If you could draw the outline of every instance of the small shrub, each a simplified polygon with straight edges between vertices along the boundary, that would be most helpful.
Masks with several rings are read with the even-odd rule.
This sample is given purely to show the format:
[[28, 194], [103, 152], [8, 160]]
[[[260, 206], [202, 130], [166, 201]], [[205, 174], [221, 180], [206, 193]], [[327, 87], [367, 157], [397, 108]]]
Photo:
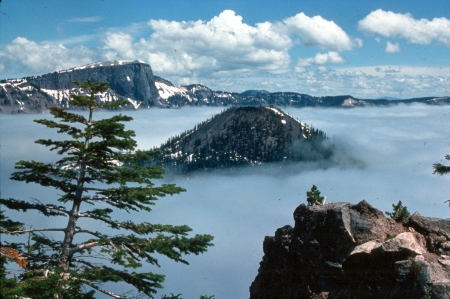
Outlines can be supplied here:
[[393, 219], [398, 222], [405, 220], [406, 218], [410, 216], [410, 214], [406, 206], [403, 206], [401, 201], [399, 201], [397, 205], [393, 204], [392, 205], [394, 212], [384, 212]]

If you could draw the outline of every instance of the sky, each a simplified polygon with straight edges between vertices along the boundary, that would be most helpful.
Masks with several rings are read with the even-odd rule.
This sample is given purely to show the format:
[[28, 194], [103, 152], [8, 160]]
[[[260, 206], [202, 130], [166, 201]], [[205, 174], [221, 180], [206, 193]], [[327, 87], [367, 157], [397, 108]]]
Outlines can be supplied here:
[[240, 92], [251, 89], [299, 92], [318, 96], [347, 94], [362, 98], [394, 97], [403, 98], [450, 95], [450, 1], [388, 0], [375, 1], [333, 0], [304, 1], [300, 0], [238, 0], [203, 0], [167, 1], [139, 0], [128, 1], [86, 0], [73, 1], [65, 0], [5, 0], [0, 3], [0, 79], [37, 75], [100, 61], [115, 60], [140, 60], [150, 64], [155, 74], [179, 85], [199, 83], [216, 90]]
[[[198, 256], [186, 256], [189, 266], [160, 258], [161, 268], [147, 267], [143, 270], [167, 275], [164, 287], [155, 298], [161, 298], [163, 294], [183, 294], [181, 298], [197, 298], [201, 295], [214, 295], [218, 299], [240, 299], [249, 298], [249, 287], [256, 275], [263, 256], [262, 244], [265, 236], [273, 236], [276, 229], [288, 225], [294, 225], [293, 213], [297, 206], [306, 202], [306, 194], [314, 183], [329, 202], [349, 202], [355, 204], [364, 199], [383, 212], [392, 210], [392, 205], [401, 200], [411, 213], [418, 212], [424, 216], [444, 218], [450, 218], [450, 208], [445, 201], [449, 199], [450, 185], [450, 175], [443, 176], [433, 175], [433, 162], [449, 163], [443, 158], [450, 153], [449, 123], [450, 106], [430, 106], [416, 104], [388, 107], [369, 107], [349, 109], [320, 108], [282, 109], [302, 121], [324, 131], [338, 150], [333, 159], [338, 163], [333, 167], [321, 168], [314, 164], [296, 163], [289, 165], [274, 164], [267, 168], [250, 167], [240, 171], [236, 169], [203, 174], [199, 173], [167, 179], [188, 190], [184, 193], [163, 198], [157, 202], [150, 213], [113, 214], [120, 219], [156, 223], [191, 226], [194, 234], [210, 234], [214, 236], [214, 245], [205, 253]], [[45, 147], [34, 144], [34, 140], [41, 138], [66, 138], [52, 130], [32, 122], [37, 118], [51, 118], [49, 112], [38, 115], [1, 115], [0, 120], [0, 139], [9, 141], [2, 144], [0, 188], [2, 197], [29, 200], [37, 199], [49, 203], [59, 194], [56, 190], [9, 180], [15, 162], [23, 159], [47, 162], [56, 161], [55, 154]], [[139, 149], [148, 149], [159, 145], [169, 138], [220, 112], [220, 106], [174, 109], [146, 109], [125, 112], [135, 119], [126, 126], [135, 131]], [[64, 225], [64, 218], [47, 218], [37, 213], [8, 213], [12, 219], [19, 219], [34, 227], [58, 227]], [[113, 285], [107, 288], [118, 293], [130, 290], [130, 287]], [[95, 119], [110, 117], [112, 112], [95, 112]], [[102, 223], [89, 224], [104, 232], [105, 227]], [[160, 185], [161, 180], [154, 180], [155, 185]], [[82, 205], [82, 211], [91, 208]], [[82, 227], [87, 223], [82, 221], [78, 224]]]

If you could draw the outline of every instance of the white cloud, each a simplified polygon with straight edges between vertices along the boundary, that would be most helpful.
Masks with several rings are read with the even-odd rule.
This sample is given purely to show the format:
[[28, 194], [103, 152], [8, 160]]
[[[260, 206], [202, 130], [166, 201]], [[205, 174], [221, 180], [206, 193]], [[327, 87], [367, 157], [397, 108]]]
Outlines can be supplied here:
[[[319, 54], [310, 60], [309, 64], [320, 64], [339, 63], [341, 59], [337, 51], [347, 50], [363, 45], [360, 39], [352, 39], [336, 24], [319, 16], [309, 17], [302, 13], [279, 22], [263, 22], [252, 25], [245, 23], [242, 17], [230, 10], [225, 10], [208, 21], [183, 21], [151, 20], [146, 23], [135, 23], [123, 28], [111, 28], [100, 37], [95, 35], [85, 35], [57, 41], [36, 42], [23, 38], [18, 38], [8, 45], [0, 46], [0, 54], [3, 59], [0, 63], [0, 67], [10, 69], [12, 73], [22, 70], [26, 73], [43, 73], [101, 60], [126, 59], [134, 60], [138, 59], [149, 63], [157, 75], [175, 77], [178, 81], [194, 80], [212, 76], [216, 74], [268, 72], [272, 74], [283, 74], [292, 70], [290, 50], [294, 47], [310, 46], [329, 50], [328, 54]], [[71, 18], [69, 22], [92, 22], [101, 21], [100, 17]], [[100, 40], [100, 46], [94, 49], [76, 45], [95, 40]], [[137, 39], [137, 37], [147, 30], [153, 30], [148, 37]]]
[[77, 46], [72, 48], [68, 48], [62, 44], [58, 43], [37, 43], [22, 37], [18, 37], [9, 44], [0, 49], [0, 57], [2, 57], [0, 64], [0, 68], [7, 69], [9, 73], [20, 73], [25, 70], [34, 74], [40, 74], [57, 70], [65, 69], [85, 64], [95, 61], [98, 56], [96, 52], [83, 46]]
[[332, 21], [328, 21], [320, 16], [308, 17], [303, 12], [292, 17], [285, 19], [284, 22], [291, 34], [298, 36], [305, 45], [310, 46], [315, 46], [338, 51], [347, 50], [351, 50], [354, 46], [358, 47], [362, 45], [362, 41], [358, 39], [353, 41], [345, 32], [345, 31]]
[[103, 18], [99, 16], [95, 16], [91, 17], [87, 17], [73, 18], [66, 21], [69, 23], [90, 23], [99, 22], [104, 19]]
[[134, 59], [136, 55], [133, 49], [133, 37], [129, 34], [121, 32], [110, 32], [104, 37], [103, 41], [105, 45], [105, 52], [104, 54], [107, 60], [114, 60], [119, 58], [126, 59]]
[[287, 52], [292, 45], [291, 39], [278, 29], [278, 25], [267, 22], [251, 26], [242, 22], [242, 17], [237, 15], [232, 10], [226, 10], [207, 22], [199, 21], [180, 22], [163, 20], [151, 20], [147, 23], [155, 31], [148, 40], [141, 40], [133, 45], [137, 54], [142, 58], [150, 62], [155, 71], [163, 73], [194, 73], [226, 71], [265, 70], [271, 72], [284, 72], [288, 70], [290, 57]]
[[136, 42], [131, 42], [131, 35], [123, 33], [111, 32], [106, 35], [105, 41], [108, 58], [114, 57], [130, 59], [129, 56], [149, 62], [156, 73], [169, 75], [184, 76], [208, 76], [215, 73], [267, 71], [271, 73], [284, 73], [290, 70], [290, 56], [288, 52], [296, 43], [293, 39], [300, 39], [304, 45], [330, 49], [339, 57], [336, 51], [347, 50], [363, 45], [359, 38], [352, 40], [338, 25], [319, 16], [309, 17], [302, 13], [281, 22], [268, 22], [258, 23], [253, 26], [243, 22], [243, 18], [230, 10], [226, 10], [208, 21], [183, 21], [151, 20], [147, 23], [153, 31], [148, 39], [141, 39]]
[[388, 53], [395, 53], [400, 52], [400, 47], [398, 43], [393, 44], [388, 41], [386, 46], [385, 51]]
[[213, 76], [209, 78], [200, 78], [197, 82], [216, 90], [241, 91], [252, 89], [264, 89], [272, 92], [279, 91], [293, 91], [317, 96], [332, 95], [350, 95], [365, 99], [377, 98], [381, 96], [389, 96], [399, 98], [407, 98], [431, 96], [448, 96], [450, 92], [450, 68], [433, 68], [406, 66], [386, 65], [363, 67], [352, 67], [340, 66], [334, 69], [329, 66], [319, 65], [314, 69], [303, 69], [303, 72], [292, 72], [285, 74], [272, 74], [268, 75], [259, 73], [249, 76], [245, 74], [230, 74], [222, 76]]
[[341, 64], [345, 62], [345, 60], [336, 52], [332, 51], [324, 54], [318, 53], [313, 57], [305, 59], [299, 59], [296, 68], [297, 71], [303, 72], [305, 67], [308, 67], [313, 65], [317, 65], [322, 66], [328, 64]]
[[358, 25], [359, 29], [368, 33], [375, 34], [389, 38], [399, 37], [407, 40], [412, 43], [419, 44], [429, 44], [434, 41], [450, 47], [450, 20], [443, 18], [435, 18], [431, 20], [425, 19], [414, 19], [411, 14], [406, 14], [396, 13], [389, 11], [384, 11], [380, 9], [372, 12], [363, 19], [359, 21]]

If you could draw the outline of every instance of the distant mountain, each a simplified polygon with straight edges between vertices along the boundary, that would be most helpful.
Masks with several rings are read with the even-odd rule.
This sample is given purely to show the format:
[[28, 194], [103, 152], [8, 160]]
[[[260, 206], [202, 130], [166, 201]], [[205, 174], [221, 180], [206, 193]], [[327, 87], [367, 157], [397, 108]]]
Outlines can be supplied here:
[[191, 129], [171, 138], [159, 147], [164, 153], [157, 157], [155, 163], [162, 165], [167, 169], [174, 169], [178, 172], [187, 172], [199, 169], [211, 169], [285, 161], [314, 161], [327, 159], [332, 155], [332, 151], [323, 147], [322, 142], [326, 137], [325, 133], [317, 129], [308, 126], [279, 109], [272, 106], [266, 107], [259, 107], [248, 106], [244, 107], [232, 107]]
[[262, 94], [265, 95], [266, 95], [271, 93], [265, 90], [249, 90], [245, 91], [239, 94], [242, 96], [257, 96]]
[[380, 97], [375, 100], [386, 100], [391, 101], [400, 100], [400, 99], [393, 97], [389, 97], [385, 96], [387, 97]]
[[128, 100], [130, 108], [166, 107], [199, 106], [227, 106], [231, 105], [246, 106], [265, 106], [270, 105], [300, 107], [352, 107], [374, 105], [391, 105], [401, 103], [450, 104], [450, 97], [431, 97], [402, 100], [383, 99], [375, 100], [358, 99], [348, 95], [317, 97], [305, 94], [290, 92], [277, 92], [271, 93], [264, 90], [249, 90], [241, 93], [222, 91], [214, 91], [203, 85], [198, 84], [183, 86], [175, 86], [169, 81], [154, 75], [150, 66], [140, 61], [109, 61], [90, 64], [83, 66], [42, 75], [17, 79], [6, 79], [0, 81], [0, 112], [9, 113], [33, 113], [40, 112], [52, 106], [68, 107], [69, 93], [84, 93], [71, 82], [89, 79], [93, 81], [106, 81], [110, 83], [111, 90], [98, 96], [100, 101], [113, 101], [119, 98]]

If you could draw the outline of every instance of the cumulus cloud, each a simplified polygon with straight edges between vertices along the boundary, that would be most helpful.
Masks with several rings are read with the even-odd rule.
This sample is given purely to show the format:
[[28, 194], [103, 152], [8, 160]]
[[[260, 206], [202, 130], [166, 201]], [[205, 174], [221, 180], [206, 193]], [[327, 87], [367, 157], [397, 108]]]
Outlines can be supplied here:
[[395, 53], [400, 52], [400, 47], [398, 43], [393, 44], [388, 41], [386, 46], [385, 51], [388, 53]]
[[263, 89], [271, 92], [284, 91], [291, 91], [318, 96], [335, 95], [350, 95], [364, 99], [372, 99], [384, 96], [399, 98], [410, 98], [430, 96], [447, 96], [450, 92], [450, 67], [441, 68], [437, 67], [433, 68], [425, 67], [421, 68], [404, 66], [388, 65], [360, 67], [337, 66], [333, 69], [331, 65], [319, 65], [315, 68], [306, 68], [302, 71], [285, 74], [267, 74], [257, 73], [250, 76], [246, 74], [236, 74], [218, 77], [202, 78], [202, 83], [216, 90], [224, 90], [240, 92], [251, 89]]
[[126, 59], [132, 59], [136, 56], [135, 52], [133, 48], [133, 37], [129, 34], [121, 32], [110, 32], [104, 37], [103, 41], [105, 45], [105, 50], [104, 54], [107, 60], [114, 60], [119, 58]]
[[[75, 45], [84, 43], [86, 39], [93, 40], [93, 36], [79, 36], [60, 41], [36, 42], [23, 38], [18, 38], [9, 44], [0, 47], [0, 68], [15, 70], [22, 70], [26, 73], [40, 73], [62, 69], [101, 60], [125, 59], [130, 60], [143, 60], [151, 65], [156, 74], [175, 77], [178, 82], [231, 74], [254, 74], [261, 71], [273, 74], [284, 74], [292, 70], [291, 53], [292, 48], [301, 46], [315, 47], [329, 51], [325, 54], [318, 54], [312, 58], [300, 61], [300, 64], [319, 65], [343, 62], [338, 52], [361, 46], [362, 40], [351, 38], [335, 23], [318, 16], [308, 17], [303, 12], [287, 19], [274, 22], [263, 22], [252, 25], [244, 22], [243, 18], [231, 10], [226, 10], [206, 21], [187, 21], [151, 20], [146, 23], [139, 23], [123, 28], [110, 28], [99, 38], [100, 44], [97, 48], [88, 48]], [[98, 22], [102, 18], [96, 16], [69, 19], [68, 22]], [[148, 37], [136, 39], [144, 30], [153, 30]]]
[[[199, 21], [180, 22], [163, 20], [149, 20], [148, 25], [155, 31], [148, 40], [142, 39], [132, 45], [136, 54], [150, 63], [156, 72], [176, 74], [189, 74], [233, 71], [264, 70], [271, 72], [284, 72], [288, 70], [290, 61], [288, 51], [292, 44], [290, 37], [280, 31], [277, 25], [267, 22], [257, 24], [253, 26], [243, 23], [242, 17], [237, 15], [232, 10], [226, 10], [207, 22]], [[108, 47], [112, 50], [116, 50], [117, 46], [107, 43]]]
[[98, 56], [96, 52], [83, 46], [77, 46], [72, 48], [68, 48], [62, 44], [58, 43], [37, 43], [22, 37], [18, 37], [9, 44], [4, 47], [0, 48], [0, 57], [2, 57], [0, 64], [0, 68], [7, 69], [9, 73], [21, 73], [24, 69], [28, 72], [32, 72], [33, 74], [37, 74], [70, 68], [95, 61]]
[[105, 40], [108, 57], [122, 57], [127, 58], [132, 52], [135, 57], [149, 62], [157, 73], [173, 75], [192, 76], [219, 73], [257, 71], [263, 70], [273, 73], [286, 73], [290, 67], [290, 56], [288, 51], [296, 44], [296, 40], [300, 40], [302, 44], [332, 50], [339, 56], [336, 51], [349, 50], [356, 46], [361, 46], [363, 41], [356, 39], [351, 39], [338, 25], [319, 16], [309, 17], [302, 13], [281, 22], [268, 22], [258, 23], [253, 26], [245, 23], [242, 17], [230, 10], [226, 10], [208, 21], [183, 21], [151, 20], [147, 23], [153, 31], [149, 38], [130, 43], [130, 35], [109, 32]]
[[425, 19], [414, 19], [411, 14], [403, 14], [379, 9], [372, 12], [363, 19], [359, 21], [358, 26], [359, 29], [365, 32], [378, 35], [389, 38], [399, 37], [407, 40], [412, 43], [425, 45], [434, 42], [442, 43], [448, 47], [450, 47], [450, 20], [443, 18], [435, 18], [431, 20]]
[[355, 46], [362, 46], [362, 41], [358, 39], [353, 40], [347, 35], [343, 29], [333, 22], [325, 19], [320, 16], [308, 17], [303, 12], [284, 20], [284, 21], [290, 33], [299, 37], [304, 44], [310, 46], [316, 46], [323, 48], [339, 51], [346, 50], [350, 50]]
[[304, 71], [304, 68], [307, 67], [314, 65], [323, 66], [327, 64], [341, 64], [345, 62], [345, 60], [336, 52], [332, 51], [324, 54], [318, 53], [313, 57], [305, 59], [299, 59], [297, 64], [296, 67], [296, 71]]

